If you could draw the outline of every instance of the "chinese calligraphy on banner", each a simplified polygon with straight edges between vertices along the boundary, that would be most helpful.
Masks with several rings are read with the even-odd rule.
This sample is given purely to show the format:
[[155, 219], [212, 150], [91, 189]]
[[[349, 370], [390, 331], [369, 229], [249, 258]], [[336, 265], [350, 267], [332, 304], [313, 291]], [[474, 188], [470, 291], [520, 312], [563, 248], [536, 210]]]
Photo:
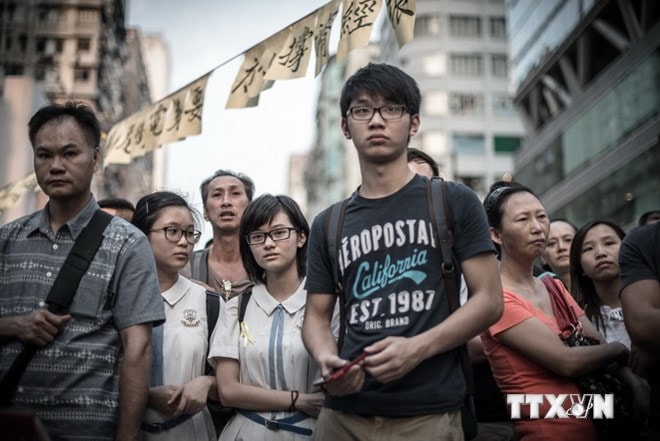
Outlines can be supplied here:
[[167, 143], [179, 140], [188, 136], [201, 133], [202, 113], [204, 102], [204, 94], [210, 73], [195, 81], [183, 89], [144, 110], [132, 115], [114, 126], [109, 132], [105, 146], [105, 164], [128, 164], [135, 158], [154, 150]]
[[0, 213], [11, 206], [27, 191], [37, 191], [37, 182], [35, 172], [30, 172], [22, 178], [0, 188]]
[[[315, 75], [319, 74], [329, 59], [330, 34], [336, 17], [341, 16], [341, 29], [336, 58], [340, 60], [353, 50], [368, 45], [376, 19], [385, 1], [388, 17], [396, 35], [400, 47], [412, 40], [416, 13], [416, 0], [331, 0], [320, 8], [253, 47], [244, 53], [244, 60], [231, 87], [226, 108], [238, 108], [253, 107], [258, 104], [260, 93], [272, 86], [275, 80], [293, 79], [305, 76], [313, 49], [315, 54]], [[220, 65], [179, 91], [114, 125], [106, 138], [104, 164], [128, 164], [134, 159], [158, 148], [164, 144], [180, 140], [188, 136], [200, 134], [202, 129], [202, 116], [206, 86], [209, 77]], [[37, 182], [33, 172], [22, 178], [0, 188], [0, 212], [13, 204], [24, 192], [37, 189]]]

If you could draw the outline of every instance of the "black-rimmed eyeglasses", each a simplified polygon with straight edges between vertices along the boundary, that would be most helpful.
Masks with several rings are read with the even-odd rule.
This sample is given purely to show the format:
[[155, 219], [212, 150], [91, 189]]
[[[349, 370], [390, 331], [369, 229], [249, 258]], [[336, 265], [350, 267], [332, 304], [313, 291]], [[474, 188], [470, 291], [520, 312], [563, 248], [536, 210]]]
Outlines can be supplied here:
[[354, 119], [358, 121], [366, 121], [371, 120], [376, 112], [378, 112], [382, 119], [387, 121], [400, 119], [406, 111], [406, 107], [402, 105], [386, 105], [378, 108], [375, 108], [363, 106], [358, 106], [350, 108], [346, 114], [349, 115]]
[[163, 231], [166, 239], [172, 242], [178, 243], [184, 234], [187, 242], [192, 245], [196, 244], [199, 240], [201, 236], [201, 232], [197, 230], [188, 230], [176, 227], [171, 226], [150, 230], [149, 232]]
[[267, 237], [270, 237], [272, 241], [280, 241], [288, 239], [290, 236], [292, 231], [298, 231], [298, 228], [288, 227], [281, 227], [272, 230], [268, 232], [254, 232], [250, 233], [245, 236], [246, 240], [249, 245], [256, 245], [260, 244], [265, 243]]

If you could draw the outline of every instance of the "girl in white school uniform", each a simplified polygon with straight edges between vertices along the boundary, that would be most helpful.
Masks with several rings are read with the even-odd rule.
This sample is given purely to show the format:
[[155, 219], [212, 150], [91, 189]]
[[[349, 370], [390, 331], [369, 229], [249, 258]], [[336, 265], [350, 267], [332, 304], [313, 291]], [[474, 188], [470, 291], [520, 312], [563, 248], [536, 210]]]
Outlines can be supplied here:
[[[220, 435], [220, 441], [241, 440], [307, 440], [312, 439], [317, 417], [325, 395], [312, 384], [321, 374], [303, 346], [301, 331], [307, 294], [303, 288], [306, 271], [306, 252], [309, 226], [296, 202], [287, 196], [275, 196], [266, 194], [251, 202], [244, 213], [241, 225], [241, 256], [248, 275], [256, 283], [249, 294], [244, 294], [225, 303], [208, 358], [215, 366], [220, 398], [223, 405], [236, 408], [236, 414]], [[244, 308], [244, 320], [239, 323], [239, 311]]]
[[169, 192], [163, 191], [146, 195], [138, 201], [132, 223], [142, 230], [149, 239], [155, 258], [161, 292], [164, 302], [166, 322], [153, 330], [153, 351], [152, 378], [148, 401], [141, 428], [144, 440], [172, 441], [176, 440], [211, 441], [216, 439], [215, 428], [206, 404], [209, 395], [217, 397], [215, 376], [205, 374], [208, 345], [208, 329], [212, 324], [208, 323], [206, 305], [207, 292], [204, 288], [179, 275], [179, 271], [185, 266], [201, 233], [196, 229], [192, 210], [182, 196]]

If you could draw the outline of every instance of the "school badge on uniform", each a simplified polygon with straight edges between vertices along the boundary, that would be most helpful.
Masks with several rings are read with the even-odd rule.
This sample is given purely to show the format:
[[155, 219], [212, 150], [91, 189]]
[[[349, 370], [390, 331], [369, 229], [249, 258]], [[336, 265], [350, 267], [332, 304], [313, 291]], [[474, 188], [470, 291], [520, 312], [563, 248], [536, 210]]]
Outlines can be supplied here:
[[196, 327], [199, 325], [200, 321], [198, 318], [198, 314], [196, 310], [192, 309], [187, 309], [183, 311], [183, 313], [184, 319], [180, 322], [186, 327]]

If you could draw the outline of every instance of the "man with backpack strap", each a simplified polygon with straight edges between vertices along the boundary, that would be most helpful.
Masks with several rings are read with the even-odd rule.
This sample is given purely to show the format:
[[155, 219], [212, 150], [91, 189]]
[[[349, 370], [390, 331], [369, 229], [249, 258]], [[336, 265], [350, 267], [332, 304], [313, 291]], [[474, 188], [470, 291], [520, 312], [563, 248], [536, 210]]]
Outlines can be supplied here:
[[[107, 227], [99, 228], [102, 236], [91, 261], [71, 251], [84, 237], [100, 210], [90, 190], [93, 176], [100, 163], [100, 125], [90, 108], [79, 103], [68, 102], [64, 105], [48, 105], [39, 110], [29, 121], [29, 135], [34, 153], [34, 167], [38, 185], [49, 198], [45, 208], [8, 224], [0, 229], [0, 377], [4, 385], [11, 367], [26, 346], [37, 347], [29, 363], [20, 374], [13, 396], [9, 396], [11, 409], [30, 410], [40, 418], [52, 439], [103, 440], [122, 440], [137, 439], [142, 415], [147, 400], [152, 356], [152, 325], [161, 324], [165, 317], [152, 251], [144, 234], [123, 219], [110, 217]], [[57, 285], [72, 255], [79, 269], [83, 260], [90, 267], [79, 275], [77, 289], [55, 308], [50, 288]]]
[[[414, 439], [462, 439], [461, 414], [466, 388], [458, 347], [496, 321], [502, 312], [502, 293], [494, 251], [481, 203], [471, 190], [460, 184], [446, 183], [447, 202], [454, 215], [452, 258], [457, 261], [472, 295], [465, 305], [452, 312], [446, 292], [442, 257], [436, 242], [428, 192], [429, 181], [409, 170], [407, 163], [407, 144], [419, 127], [420, 92], [414, 80], [398, 68], [382, 64], [369, 64], [351, 77], [345, 84], [340, 102], [344, 136], [353, 141], [360, 163], [362, 184], [347, 202], [336, 255], [328, 254], [328, 237], [324, 234], [327, 210], [314, 219], [310, 237], [307, 284], [308, 306], [303, 326], [303, 341], [326, 377], [365, 351], [366, 358], [337, 379], [324, 383], [328, 396], [318, 421], [316, 440], [355, 439], [409, 440]], [[330, 322], [338, 290], [344, 305], [346, 335], [340, 352], [330, 329]], [[338, 260], [340, 283], [337, 287], [333, 280], [333, 258]]]
[[254, 195], [255, 187], [252, 179], [246, 175], [228, 170], [217, 170], [214, 174], [204, 180], [200, 186], [200, 190], [204, 209], [204, 216], [211, 224], [213, 231], [213, 241], [209, 247], [202, 250], [195, 251], [191, 257], [190, 264], [181, 273], [186, 277], [203, 283], [210, 289], [220, 294], [225, 301], [239, 294], [253, 285], [248, 278], [242, 263], [239, 248], [240, 241], [239, 230], [243, 212]]

